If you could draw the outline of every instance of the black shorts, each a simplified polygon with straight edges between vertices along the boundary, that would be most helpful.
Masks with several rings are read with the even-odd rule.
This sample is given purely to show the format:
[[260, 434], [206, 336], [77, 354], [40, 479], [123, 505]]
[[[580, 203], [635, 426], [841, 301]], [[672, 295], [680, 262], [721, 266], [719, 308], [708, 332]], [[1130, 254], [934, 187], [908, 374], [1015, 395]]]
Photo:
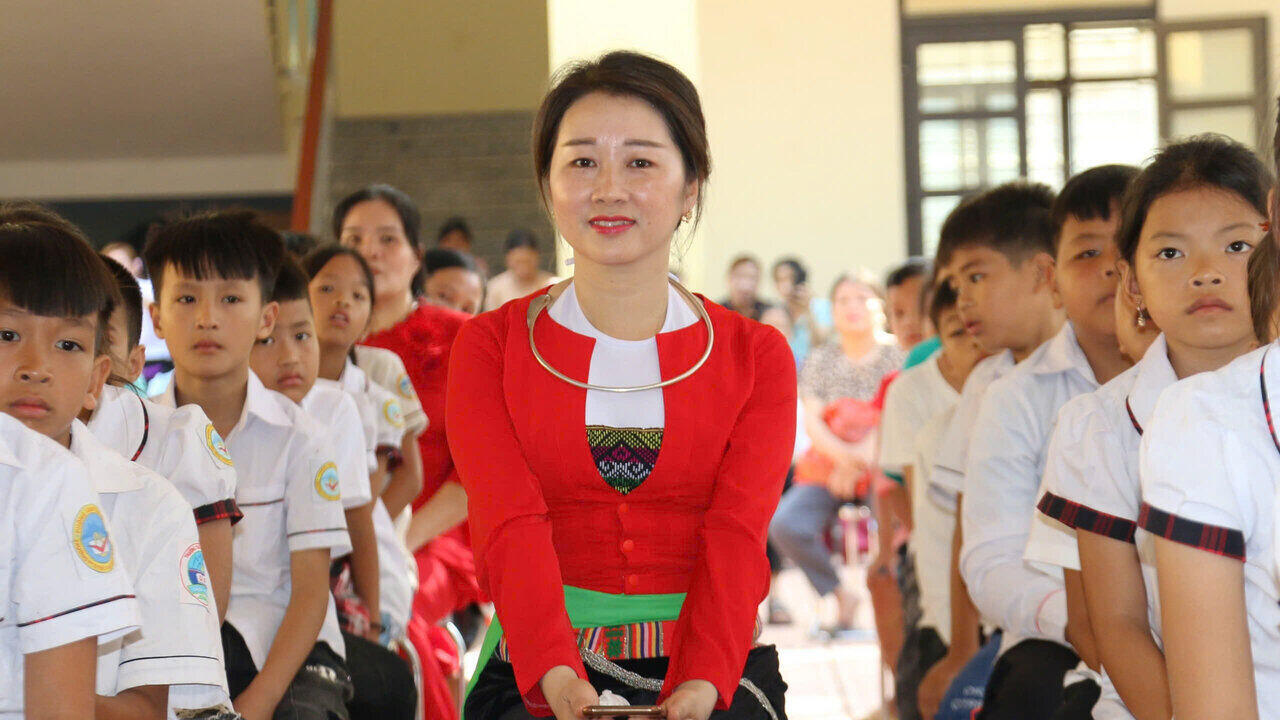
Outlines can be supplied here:
[[[315, 645], [282, 697], [273, 714], [273, 720], [348, 720], [347, 702], [352, 698], [353, 688], [351, 679], [343, 661], [326, 643], [320, 642]], [[231, 624], [224, 622], [222, 626], [222, 638], [229, 691], [233, 699], [243, 692], [259, 672], [242, 636]]]
[[1022, 641], [1010, 648], [996, 661], [984, 696], [982, 709], [976, 717], [980, 720], [1024, 720], [1028, 718], [1051, 718], [1064, 703], [1063, 685], [1065, 674], [1079, 664], [1079, 658], [1073, 650], [1061, 644], [1044, 640], [1033, 639]]
[[[528, 720], [534, 717], [527, 711], [517, 688], [512, 666], [493, 657], [482, 671], [466, 701], [464, 709], [465, 720]], [[786, 720], [784, 698], [787, 687], [780, 674], [776, 648], [771, 645], [753, 648], [749, 653], [745, 664], [743, 677], [756, 685], [770, 702], [779, 720]], [[625, 698], [632, 705], [656, 705], [658, 692], [635, 689], [614, 678], [587, 668], [588, 679], [597, 692], [608, 690]], [[729, 710], [712, 712], [710, 720], [768, 720], [769, 715], [753, 694], [740, 685]], [[621, 668], [651, 679], [662, 680], [669, 666], [667, 657], [635, 660], [622, 660], [615, 663]]]

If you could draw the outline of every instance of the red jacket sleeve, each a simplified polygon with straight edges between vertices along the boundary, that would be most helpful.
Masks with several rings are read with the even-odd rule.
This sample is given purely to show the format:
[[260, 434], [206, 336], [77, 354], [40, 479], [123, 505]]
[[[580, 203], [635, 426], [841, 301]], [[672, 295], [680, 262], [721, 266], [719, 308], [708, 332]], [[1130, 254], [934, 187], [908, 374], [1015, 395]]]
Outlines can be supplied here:
[[765, 551], [768, 526], [779, 501], [792, 452], [797, 414], [797, 384], [794, 358], [784, 338], [771, 328], [754, 333], [754, 386], [732, 429], [700, 535], [700, 553], [671, 647], [671, 660], [661, 697], [665, 698], [681, 683], [698, 678], [713, 683], [719, 694], [717, 708], [727, 710], [733, 699], [752, 643], [759, 604], [767, 594], [771, 574]]
[[553, 547], [551, 525], [540, 485], [524, 459], [504, 397], [503, 347], [491, 326], [493, 320], [505, 316], [490, 314], [467, 323], [460, 331], [452, 352], [446, 406], [448, 440], [457, 469], [468, 498], [468, 511], [474, 550], [480, 572], [504, 630], [518, 688], [532, 714], [544, 716], [551, 714], [538, 682], [552, 667], [564, 665], [574, 669], [581, 678], [587, 678], [565, 606], [560, 566]]

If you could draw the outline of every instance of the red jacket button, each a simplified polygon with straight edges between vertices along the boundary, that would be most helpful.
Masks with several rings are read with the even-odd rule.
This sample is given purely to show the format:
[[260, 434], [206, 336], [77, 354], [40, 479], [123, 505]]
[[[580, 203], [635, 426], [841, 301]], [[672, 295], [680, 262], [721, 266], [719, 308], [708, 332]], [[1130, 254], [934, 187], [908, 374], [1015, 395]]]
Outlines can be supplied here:
[[634, 540], [628, 539], [622, 542], [621, 548], [623, 552], [629, 553], [633, 551], [635, 547]]
[[622, 503], [618, 506], [617, 510], [620, 515], [627, 514], [629, 507], [627, 503]]
[[638, 585], [639, 579], [637, 575], [631, 575], [627, 577], [627, 582], [628, 586], [634, 587], [634, 586]]

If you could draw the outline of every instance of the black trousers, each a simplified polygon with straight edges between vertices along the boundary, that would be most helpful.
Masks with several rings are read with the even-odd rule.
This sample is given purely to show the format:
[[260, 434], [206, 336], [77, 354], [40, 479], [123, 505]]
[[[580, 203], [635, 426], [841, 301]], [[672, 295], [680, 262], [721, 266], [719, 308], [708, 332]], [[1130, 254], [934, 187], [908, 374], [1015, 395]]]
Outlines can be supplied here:
[[1023, 641], [1006, 651], [996, 662], [985, 693], [982, 710], [976, 717], [980, 720], [1026, 720], [1052, 717], [1061, 707], [1064, 701], [1063, 682], [1066, 672], [1078, 665], [1079, 658], [1074, 651], [1063, 645], [1048, 641], [1031, 639]]
[[[346, 706], [352, 691], [351, 679], [341, 658], [324, 641], [315, 645], [282, 697], [273, 714], [273, 720], [350, 720]], [[244, 691], [257, 675], [258, 670], [242, 636], [231, 624], [224, 622], [221, 629], [225, 665], [230, 693], [233, 699]]]
[[413, 720], [416, 711], [417, 693], [411, 667], [397, 655], [381, 645], [344, 632], [343, 637], [346, 648], [347, 663], [354, 688], [354, 696], [348, 705], [351, 720]]
[[[530, 720], [534, 718], [525, 707], [516, 685], [512, 665], [493, 658], [484, 668], [466, 701], [464, 709], [465, 720]], [[749, 651], [742, 676], [754, 683], [766, 696], [780, 720], [786, 720], [785, 707], [786, 684], [780, 675], [776, 647], [760, 646]], [[746, 688], [739, 687], [728, 710], [712, 712], [710, 720], [768, 720], [768, 713]], [[588, 679], [597, 692], [608, 690], [627, 699], [631, 705], [656, 705], [658, 692], [637, 690], [613, 678], [588, 668]], [[618, 666], [647, 678], [663, 680], [668, 666], [668, 658], [617, 661]]]

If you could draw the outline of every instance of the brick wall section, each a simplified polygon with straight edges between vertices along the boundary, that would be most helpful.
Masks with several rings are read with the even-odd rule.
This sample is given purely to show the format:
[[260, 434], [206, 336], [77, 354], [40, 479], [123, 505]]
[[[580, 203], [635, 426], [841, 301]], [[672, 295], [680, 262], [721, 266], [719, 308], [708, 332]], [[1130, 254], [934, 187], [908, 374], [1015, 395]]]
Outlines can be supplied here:
[[[424, 240], [433, 243], [438, 226], [447, 218], [456, 214], [466, 218], [475, 234], [475, 253], [487, 261], [492, 272], [502, 271], [502, 244], [511, 228], [524, 227], [532, 229], [542, 242], [544, 258], [549, 269], [553, 260], [552, 231], [541, 206], [532, 177], [530, 143], [533, 112], [502, 112], [496, 113], [387, 118], [338, 119], [334, 122], [324, 217], [329, 218], [338, 199], [371, 182], [385, 182], [406, 191], [418, 204], [422, 212]], [[327, 221], [316, 231], [325, 239], [330, 235]]]

